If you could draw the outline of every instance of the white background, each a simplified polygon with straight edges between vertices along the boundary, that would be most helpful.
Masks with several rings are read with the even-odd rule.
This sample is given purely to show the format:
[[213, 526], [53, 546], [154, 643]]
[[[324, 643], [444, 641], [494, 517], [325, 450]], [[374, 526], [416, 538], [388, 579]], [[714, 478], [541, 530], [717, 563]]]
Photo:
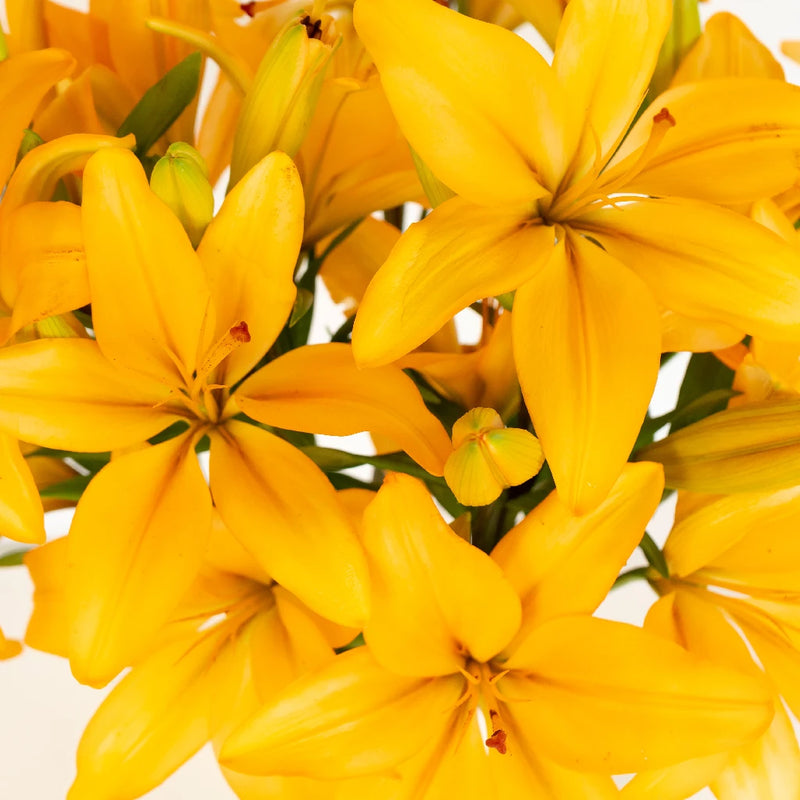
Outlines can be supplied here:
[[[74, 753], [83, 728], [106, 693], [81, 686], [74, 681], [64, 660], [28, 649], [18, 658], [0, 663], [0, 800], [62, 800], [74, 776]], [[737, 14], [776, 54], [782, 39], [800, 39], [800, 5], [794, 0], [711, 0], [701, 5], [705, 18], [718, 11], [727, 10]], [[147, 795], [148, 800], [222, 800], [235, 797], [220, 776], [211, 754], [207, 750], [202, 752], [165, 783]], [[31, 607], [31, 585], [24, 567], [0, 569], [0, 626], [9, 637], [22, 638]], [[639, 583], [616, 591], [600, 608], [604, 616], [636, 623], [641, 622], [653, 597], [647, 587]], [[662, 413], [674, 403], [675, 383], [680, 377], [680, 367], [685, 361], [672, 367], [657, 394], [655, 412]], [[48, 516], [47, 524], [50, 537], [62, 535], [68, 525], [69, 511], [59, 511]], [[317, 330], [338, 327], [335, 310], [328, 304], [316, 325]], [[782, 57], [789, 81], [800, 84], [800, 66]], [[664, 534], [669, 525], [669, 510], [659, 510], [664, 519], [656, 527]], [[641, 560], [634, 556], [630, 564], [641, 564]]]

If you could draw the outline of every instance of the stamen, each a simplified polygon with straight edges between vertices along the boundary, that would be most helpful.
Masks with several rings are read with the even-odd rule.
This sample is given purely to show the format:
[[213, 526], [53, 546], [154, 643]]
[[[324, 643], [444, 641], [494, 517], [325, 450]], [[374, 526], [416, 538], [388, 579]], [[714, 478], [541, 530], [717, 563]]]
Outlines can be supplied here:
[[614, 205], [627, 198], [611, 198], [610, 195], [618, 193], [621, 188], [630, 183], [647, 167], [667, 132], [676, 125], [676, 121], [667, 108], [662, 108], [653, 118], [650, 136], [644, 145], [624, 159], [621, 163], [611, 169], [605, 182], [596, 183], [596, 191], [572, 201], [572, 207], [569, 206], [571, 198], [558, 204], [563, 218], [577, 216], [582, 213], [590, 206], [600, 201], [605, 205]]
[[240, 3], [240, 7], [243, 13], [252, 18], [256, 15], [256, 3], [253, 1], [245, 3]]
[[215, 368], [231, 353], [243, 344], [250, 342], [251, 338], [246, 321], [240, 321], [230, 328], [210, 350], [198, 371], [194, 382], [196, 386], [202, 383]]
[[651, 160], [667, 132], [676, 125], [676, 121], [667, 108], [662, 108], [653, 118], [650, 136], [644, 145], [621, 162], [612, 172], [617, 176], [603, 186], [604, 194], [611, 194], [620, 186], [631, 183], [643, 170]]

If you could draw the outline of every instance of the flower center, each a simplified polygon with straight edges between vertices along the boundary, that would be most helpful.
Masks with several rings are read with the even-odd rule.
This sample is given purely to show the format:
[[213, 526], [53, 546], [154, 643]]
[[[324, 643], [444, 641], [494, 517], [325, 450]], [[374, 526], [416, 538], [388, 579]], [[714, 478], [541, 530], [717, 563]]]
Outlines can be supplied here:
[[496, 682], [507, 673], [507, 670], [497, 669], [490, 663], [479, 662], [469, 658], [463, 672], [467, 682], [467, 688], [459, 703], [467, 702], [469, 707], [468, 715], [470, 720], [479, 707], [486, 719], [490, 735], [483, 741], [487, 748], [494, 749], [501, 755], [505, 755], [508, 751], [508, 736], [500, 706], [501, 698], [496, 689]]
[[613, 156], [613, 152], [604, 156], [598, 150], [594, 166], [583, 176], [562, 193], [555, 195], [549, 208], [543, 209], [542, 217], [552, 222], [565, 222], [580, 215], [594, 204], [611, 205], [631, 199], [641, 199], [641, 194], [620, 194], [645, 168], [652, 159], [667, 133], [676, 125], [676, 121], [667, 108], [662, 108], [653, 118], [650, 134], [645, 143], [609, 170], [605, 170], [608, 161]]

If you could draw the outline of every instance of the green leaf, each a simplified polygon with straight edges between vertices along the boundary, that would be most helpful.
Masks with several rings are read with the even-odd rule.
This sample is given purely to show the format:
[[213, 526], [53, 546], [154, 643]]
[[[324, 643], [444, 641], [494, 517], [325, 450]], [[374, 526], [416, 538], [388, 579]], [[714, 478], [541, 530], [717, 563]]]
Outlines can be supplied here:
[[663, 554], [649, 534], [645, 532], [641, 541], [639, 547], [647, 559], [649, 565], [655, 569], [662, 577], [669, 578], [669, 570]]
[[98, 471], [110, 461], [110, 452], [90, 453], [81, 453], [65, 450], [51, 449], [42, 447], [28, 454], [28, 457], [33, 456], [43, 456], [55, 458], [69, 458], [76, 462], [93, 473]]
[[31, 547], [17, 549], [9, 552], [0, 557], [0, 567], [5, 567], [18, 566], [22, 564], [24, 555], [32, 548]]
[[[675, 420], [670, 428], [671, 433], [703, 417], [724, 409], [731, 395], [734, 376], [734, 372], [711, 353], [695, 353], [690, 360], [681, 387], [674, 415]], [[727, 390], [727, 396], [722, 392], [713, 396], [712, 402], [695, 405], [695, 413], [685, 413], [700, 399], [718, 390]], [[697, 416], [696, 411], [702, 411], [701, 416]]]
[[187, 106], [191, 103], [199, 88], [202, 63], [202, 54], [197, 52], [188, 56], [170, 70], [146, 92], [121, 125], [117, 133], [120, 138], [133, 132], [137, 142], [135, 152], [139, 159], [144, 158], [149, 150], [177, 119]]
[[496, 298], [499, 303], [506, 311], [512, 311], [515, 295], [515, 291], [511, 291], [497, 296]]
[[178, 420], [170, 425], [162, 431], [149, 439], [148, 442], [153, 445], [159, 444], [170, 440], [187, 431], [190, 426], [188, 422], [184, 420]]
[[311, 311], [314, 303], [314, 294], [306, 288], [298, 287], [295, 301], [289, 321], [289, 328], [293, 327], [304, 317]]
[[70, 478], [41, 490], [39, 495], [43, 498], [63, 500], [77, 502], [81, 497], [89, 483], [92, 476], [77, 475], [77, 476]]
[[352, 641], [345, 645], [339, 648], [336, 648], [335, 651], [337, 655], [347, 651], [353, 649], [364, 646], [366, 643], [362, 633], [359, 633]]

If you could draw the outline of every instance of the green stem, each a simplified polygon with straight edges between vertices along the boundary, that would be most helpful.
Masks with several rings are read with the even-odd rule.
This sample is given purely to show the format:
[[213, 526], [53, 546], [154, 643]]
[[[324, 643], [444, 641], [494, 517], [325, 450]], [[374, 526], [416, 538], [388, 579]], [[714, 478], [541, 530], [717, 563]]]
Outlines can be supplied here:
[[647, 579], [650, 567], [637, 567], [621, 573], [614, 582], [612, 589], [615, 589], [638, 580]]

